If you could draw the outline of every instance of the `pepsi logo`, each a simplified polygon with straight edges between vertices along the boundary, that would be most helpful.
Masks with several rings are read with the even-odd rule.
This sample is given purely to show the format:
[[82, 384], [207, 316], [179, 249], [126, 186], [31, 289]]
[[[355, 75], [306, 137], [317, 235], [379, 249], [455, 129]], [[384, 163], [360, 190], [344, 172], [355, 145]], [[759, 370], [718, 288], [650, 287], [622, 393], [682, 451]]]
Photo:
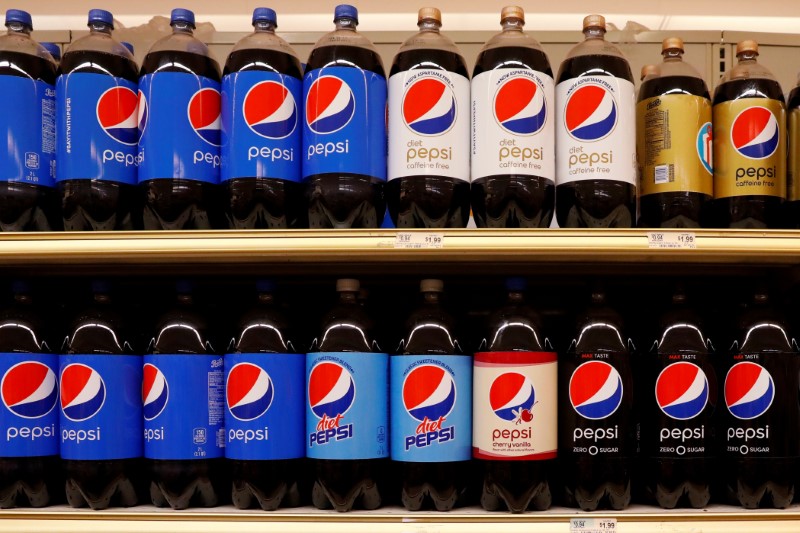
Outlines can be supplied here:
[[347, 412], [353, 404], [356, 392], [355, 383], [349, 371], [339, 364], [331, 362], [322, 362], [313, 367], [309, 377], [308, 390], [309, 404], [314, 415], [321, 419], [325, 416], [332, 419]]
[[137, 145], [139, 137], [139, 128], [138, 97], [134, 91], [125, 87], [114, 87], [104, 92], [98, 100], [96, 111], [97, 119], [101, 127], [110, 137], [119, 142], [128, 145]]
[[167, 405], [169, 397], [169, 387], [165, 376], [161, 370], [153, 364], [148, 363], [143, 366], [143, 382], [142, 387], [143, 415], [146, 420], [153, 420], [161, 414]]
[[306, 123], [313, 132], [320, 134], [329, 134], [340, 130], [349, 124], [355, 113], [355, 98], [348, 84], [341, 79], [333, 76], [322, 76], [313, 82], [306, 97]]
[[623, 389], [622, 379], [618, 371], [608, 363], [601, 361], [589, 361], [576, 368], [571, 377], [569, 385], [569, 399], [576, 412], [585, 418], [595, 420], [607, 418], [616, 412], [622, 401]]
[[747, 420], [756, 418], [764, 414], [772, 404], [775, 394], [775, 388], [773, 379], [769, 372], [760, 365], [750, 362], [741, 362], [733, 366], [726, 376], [724, 393], [726, 405], [730, 413], [736, 418]]
[[547, 107], [543, 89], [532, 79], [525, 77], [516, 77], [508, 80], [499, 87], [495, 94], [493, 108], [496, 121], [506, 131], [515, 135], [532, 135], [539, 132], [543, 127], [547, 118]]
[[750, 159], [763, 159], [772, 155], [777, 149], [780, 139], [780, 133], [778, 121], [774, 115], [769, 109], [762, 107], [751, 107], [740, 112], [733, 122], [731, 130], [731, 141], [738, 154]]
[[403, 120], [408, 128], [419, 135], [432, 136], [442, 135], [447, 132], [454, 126], [457, 115], [456, 99], [451, 87], [441, 80], [433, 77], [421, 77], [408, 86], [403, 96], [402, 109]]
[[220, 94], [217, 90], [210, 88], [205, 88], [196, 92], [191, 98], [187, 109], [189, 121], [193, 129], [203, 140], [212, 145], [216, 146], [220, 146], [220, 123], [221, 103]]
[[452, 375], [446, 370], [438, 366], [430, 365], [423, 365], [415, 368], [407, 375], [402, 387], [402, 397], [405, 409], [411, 417], [421, 422], [426, 419], [434, 421], [447, 416], [452, 410], [456, 401], [456, 386]]
[[137, 122], [139, 135], [139, 139], [143, 135], [148, 121], [149, 109], [146, 97], [144, 93], [140, 89], [138, 92], [138, 118]]
[[283, 84], [272, 81], [264, 81], [253, 86], [245, 96], [243, 104], [243, 114], [248, 127], [255, 133], [263, 137], [271, 139], [281, 139], [287, 137], [295, 130], [298, 120], [298, 112], [296, 103], [292, 94]]
[[89, 366], [77, 363], [73, 363], [65, 367], [61, 372], [60, 385], [61, 409], [64, 415], [71, 421], [78, 422], [92, 418], [100, 411], [104, 404], [106, 397], [106, 387], [104, 381], [99, 373]]
[[617, 123], [618, 115], [617, 104], [611, 92], [599, 85], [587, 83], [576, 90], [569, 96], [565, 108], [564, 118], [566, 129], [570, 136], [579, 141], [592, 142], [603, 139], [613, 132]]
[[228, 376], [226, 387], [227, 406], [233, 417], [242, 421], [249, 421], [259, 418], [269, 410], [274, 397], [274, 386], [269, 374], [259, 366], [249, 363], [239, 363], [232, 368]]
[[490, 405], [495, 414], [501, 419], [518, 424], [530, 422], [533, 418], [531, 411], [536, 402], [534, 387], [530, 380], [522, 374], [509, 372], [502, 374], [495, 379], [490, 387], [489, 396]]
[[695, 418], [705, 409], [709, 398], [709, 386], [707, 377], [701, 368], [694, 364], [686, 362], [678, 362], [665, 367], [657, 378], [655, 394], [657, 403], [662, 412], [671, 418], [678, 420], [687, 420]]
[[3, 403], [11, 412], [20, 417], [31, 419], [40, 418], [51, 412], [55, 405], [58, 397], [58, 391], [55, 373], [46, 365], [35, 361], [27, 361], [16, 364], [7, 370], [0, 383], [0, 393]]

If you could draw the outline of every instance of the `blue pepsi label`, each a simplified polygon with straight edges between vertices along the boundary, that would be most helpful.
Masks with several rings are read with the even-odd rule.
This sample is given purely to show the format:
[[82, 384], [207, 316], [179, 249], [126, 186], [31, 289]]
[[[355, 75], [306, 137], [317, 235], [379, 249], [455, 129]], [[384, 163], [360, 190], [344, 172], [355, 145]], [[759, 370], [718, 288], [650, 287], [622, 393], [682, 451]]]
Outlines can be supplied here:
[[387, 392], [388, 354], [349, 352], [318, 352], [308, 354], [306, 364], [308, 398], [306, 415], [307, 457], [315, 459], [368, 459], [389, 457], [388, 426], [388, 396]]
[[163, 72], [143, 75], [139, 81], [139, 101], [138, 120], [140, 135], [138, 159], [139, 163], [138, 182], [156, 179], [186, 179], [217, 184], [219, 182], [220, 162], [220, 83], [205, 77], [184, 73]]
[[385, 78], [371, 71], [347, 67], [325, 67], [307, 72], [303, 82], [305, 113], [303, 124], [303, 155], [302, 174], [304, 179], [314, 175], [326, 173], [345, 173], [366, 175], [382, 180], [386, 179], [387, 142], [386, 119], [387, 85]]
[[449, 462], [470, 460], [472, 452], [472, 357], [468, 356], [392, 356], [390, 366], [392, 458], [396, 461], [413, 462]]
[[222, 457], [225, 444], [225, 432], [223, 426], [224, 384], [223, 357], [212, 355], [155, 354], [144, 356], [142, 395], [144, 422], [144, 456], [149, 459], [172, 460], [212, 459]]
[[233, 73], [224, 77], [222, 84], [222, 174], [221, 181], [242, 177], [275, 178], [296, 182], [300, 182], [302, 119], [301, 104], [302, 82], [294, 77], [266, 71], [247, 71]]
[[142, 411], [140, 394], [142, 379], [142, 356], [98, 355], [61, 355], [60, 360], [60, 428], [61, 436], [60, 453], [62, 458], [77, 460], [100, 460], [134, 458], [142, 457]]
[[56, 83], [57, 119], [57, 181], [79, 179], [107, 180], [128, 184], [135, 184], [137, 180], [139, 130], [138, 125], [138, 97], [136, 84], [125, 79], [107, 75], [84, 73], [60, 75]]
[[55, 90], [53, 86], [42, 81], [15, 76], [0, 76], [0, 93], [7, 104], [0, 115], [0, 137], [3, 141], [0, 145], [0, 181], [25, 183], [53, 187], [55, 177], [56, 127], [56, 113]]
[[0, 457], [28, 457], [58, 455], [59, 451], [58, 430], [58, 411], [56, 407], [58, 398], [57, 374], [58, 370], [58, 356], [51, 354], [17, 353], [0, 353], [0, 394], [3, 403], [0, 413], [0, 438], [3, 444], [0, 448]]
[[242, 460], [276, 460], [300, 458], [305, 456], [304, 434], [305, 424], [305, 354], [232, 353], [224, 355], [226, 394], [225, 429], [227, 436], [225, 454], [227, 458]]

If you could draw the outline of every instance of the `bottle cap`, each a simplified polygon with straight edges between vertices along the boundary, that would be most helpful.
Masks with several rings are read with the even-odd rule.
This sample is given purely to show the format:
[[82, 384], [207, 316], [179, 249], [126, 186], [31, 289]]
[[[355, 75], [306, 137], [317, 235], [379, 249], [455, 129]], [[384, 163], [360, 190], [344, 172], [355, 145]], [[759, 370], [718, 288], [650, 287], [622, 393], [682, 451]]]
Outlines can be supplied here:
[[111, 289], [111, 283], [107, 280], [100, 279], [96, 280], [92, 280], [91, 285], [91, 290], [93, 294], [106, 294], [110, 293]]
[[113, 14], [107, 10], [99, 9], [91, 9], [88, 14], [88, 24], [92, 24], [93, 22], [97, 22], [109, 25], [113, 30]]
[[431, 7], [424, 7], [419, 10], [418, 15], [418, 23], [424, 20], [433, 20], [441, 24], [442, 19], [441, 15], [441, 11], [437, 8]]
[[189, 24], [193, 27], [195, 27], [195, 16], [193, 12], [188, 9], [177, 8], [172, 10], [171, 15], [170, 25], [174, 24], [177, 22], [185, 22]]
[[271, 23], [277, 28], [277, 16], [275, 11], [270, 8], [260, 7], [254, 9], [253, 13], [252, 22], [254, 26], [258, 22], [266, 22]]
[[506, 279], [506, 289], [511, 292], [524, 292], [527, 288], [527, 280], [522, 277], [511, 277]]
[[662, 45], [662, 52], [668, 50], [675, 49], [683, 51], [684, 49], [684, 44], [683, 40], [677, 37], [671, 37], [663, 40]]
[[736, 56], [746, 52], [750, 52], [754, 53], [758, 56], [758, 43], [754, 40], [744, 40], [737, 43]]
[[641, 70], [640, 76], [640, 80], [642, 80], [646, 77], [650, 75], [658, 75], [658, 67], [655, 65], [644, 65]]
[[501, 23], [507, 19], [511, 18], [520, 19], [524, 24], [525, 18], [524, 11], [522, 7], [516, 6], [507, 6], [502, 8], [501, 13]]
[[120, 44], [126, 48], [133, 56], [134, 54], [134, 45], [129, 42], [122, 41]]
[[13, 295], [25, 294], [29, 294], [31, 292], [31, 288], [30, 284], [26, 281], [22, 280], [12, 280], [10, 288]]
[[586, 16], [583, 20], [583, 29], [594, 28], [606, 29], [606, 23], [605, 18], [601, 15], [595, 14]]
[[267, 279], [256, 280], [256, 291], [259, 293], [271, 293], [275, 292], [276, 286], [275, 282], [271, 280]]
[[61, 57], [61, 49], [57, 44], [49, 42], [40, 42], [41, 46], [45, 48], [57, 62]]
[[31, 15], [27, 12], [22, 10], [14, 9], [8, 9], [6, 12], [6, 17], [5, 24], [7, 25], [10, 23], [20, 23], [29, 27], [32, 29], [32, 20]]
[[177, 280], [175, 284], [176, 293], [182, 295], [187, 295], [193, 293], [193, 282], [189, 280], [183, 279], [181, 280]]
[[342, 279], [338, 279], [336, 283], [336, 292], [358, 292], [360, 287], [360, 283], [358, 279], [344, 278]]
[[420, 292], [443, 292], [444, 285], [442, 280], [438, 279], [423, 279], [420, 283]]
[[349, 18], [354, 20], [357, 25], [358, 21], [358, 12], [357, 8], [351, 5], [345, 4], [340, 4], [335, 7], [334, 14], [334, 22], [341, 18]]

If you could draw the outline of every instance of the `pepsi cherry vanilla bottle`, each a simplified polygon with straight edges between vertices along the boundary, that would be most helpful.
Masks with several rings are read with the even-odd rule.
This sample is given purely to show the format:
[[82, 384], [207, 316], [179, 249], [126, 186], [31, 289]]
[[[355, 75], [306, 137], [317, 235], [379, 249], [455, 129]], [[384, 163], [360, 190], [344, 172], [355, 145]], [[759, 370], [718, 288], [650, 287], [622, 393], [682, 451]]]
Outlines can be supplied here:
[[573, 48], [560, 67], [556, 83], [556, 213], [559, 226], [563, 228], [587, 227], [592, 228], [632, 227], [636, 221], [636, 185], [637, 177], [636, 154], [635, 92], [629, 64], [618, 48], [604, 39], [606, 31], [605, 18], [599, 15], [589, 15], [583, 20], [584, 41]]

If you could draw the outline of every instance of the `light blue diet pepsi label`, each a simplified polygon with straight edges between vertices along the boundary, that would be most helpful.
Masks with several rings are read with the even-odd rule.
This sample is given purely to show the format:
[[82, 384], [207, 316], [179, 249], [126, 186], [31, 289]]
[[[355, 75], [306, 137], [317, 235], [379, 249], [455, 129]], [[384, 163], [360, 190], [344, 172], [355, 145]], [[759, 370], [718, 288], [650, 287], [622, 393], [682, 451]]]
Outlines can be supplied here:
[[210, 459], [222, 457], [225, 445], [224, 418], [224, 379], [223, 360], [222, 356], [191, 354], [155, 354], [144, 356], [142, 395], [144, 422], [144, 456], [151, 459], [172, 460]]
[[128, 184], [135, 184], [137, 179], [139, 130], [138, 125], [138, 103], [137, 84], [125, 79], [106, 75], [86, 73], [74, 73], [59, 76], [56, 84], [57, 120], [57, 151], [56, 180], [89, 179], [113, 181]]
[[296, 182], [300, 181], [301, 157], [302, 81], [294, 77], [266, 71], [244, 71], [230, 74], [222, 78], [222, 181], [242, 177], [275, 178]]
[[449, 462], [470, 460], [472, 452], [472, 357], [468, 356], [392, 356], [390, 363], [392, 459], [397, 461], [414, 462]]
[[317, 459], [365, 459], [384, 458], [389, 456], [388, 396], [387, 392], [388, 370], [388, 355], [376, 353], [342, 352], [317, 352], [308, 354], [306, 361], [307, 384], [308, 388], [306, 419], [306, 457]]
[[143, 75], [139, 81], [140, 94], [138, 116], [140, 135], [138, 159], [139, 163], [138, 182], [155, 179], [174, 178], [187, 179], [218, 184], [220, 168], [220, 119], [221, 107], [219, 83], [206, 77], [183, 73], [163, 72]]
[[42, 81], [15, 76], [0, 76], [0, 93], [7, 104], [0, 115], [0, 137], [3, 141], [0, 145], [0, 181], [25, 183], [53, 187], [55, 177], [56, 127], [56, 92], [53, 86]]
[[100, 355], [61, 355], [60, 360], [60, 453], [62, 458], [77, 460], [98, 460], [136, 458], [142, 456], [142, 411], [140, 394], [142, 379], [142, 356]]
[[387, 141], [386, 120], [387, 86], [385, 78], [373, 72], [356, 68], [342, 67], [326, 67], [306, 72], [303, 83], [305, 110], [303, 125], [303, 155], [302, 174], [304, 179], [314, 175], [326, 173], [345, 173], [366, 175], [386, 180]]
[[225, 427], [227, 438], [225, 453], [226, 458], [241, 460], [276, 460], [300, 458], [305, 456], [305, 354], [245, 353], [234, 353], [224, 355], [226, 392]]
[[58, 455], [59, 451], [58, 430], [58, 356], [53, 354], [15, 353], [0, 353], [0, 395], [2, 399], [2, 409], [0, 413], [0, 438], [2, 442], [0, 449], [0, 457], [28, 457]]

